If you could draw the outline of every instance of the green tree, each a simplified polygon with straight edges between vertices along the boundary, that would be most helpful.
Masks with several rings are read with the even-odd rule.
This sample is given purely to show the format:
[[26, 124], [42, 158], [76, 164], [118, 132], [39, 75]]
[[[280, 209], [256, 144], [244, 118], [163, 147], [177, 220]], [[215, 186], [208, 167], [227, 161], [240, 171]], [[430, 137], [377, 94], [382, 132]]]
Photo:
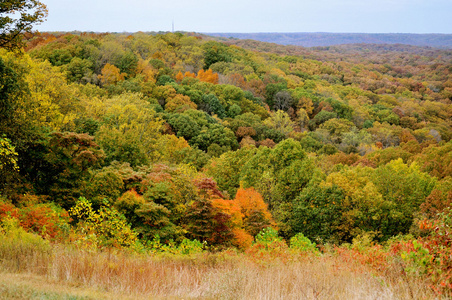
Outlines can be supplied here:
[[146, 240], [151, 240], [157, 235], [165, 241], [172, 239], [181, 239], [181, 230], [173, 223], [175, 218], [172, 216], [171, 211], [163, 205], [156, 203], [149, 199], [147, 199], [132, 189], [124, 194], [114, 202], [114, 207], [122, 214], [126, 217], [134, 231], [138, 233], [140, 238]]
[[301, 145], [304, 150], [308, 152], [315, 152], [321, 149], [324, 145], [318, 138], [314, 133], [311, 133], [301, 139], [300, 142]]
[[289, 133], [291, 133], [294, 129], [294, 124], [287, 113], [281, 110], [279, 110], [271, 114], [270, 118], [266, 119], [263, 123], [270, 128], [274, 129], [282, 134], [287, 137]]
[[211, 160], [209, 165], [206, 166], [206, 171], [209, 176], [213, 176], [218, 185], [221, 191], [225, 191], [231, 196], [236, 195], [237, 190], [240, 185], [240, 174], [241, 170], [250, 158], [254, 156], [258, 149], [252, 148], [242, 148], [236, 151], [231, 151], [224, 153], [219, 157]]
[[205, 70], [209, 69], [212, 64], [219, 62], [230, 62], [232, 59], [231, 55], [228, 52], [228, 47], [225, 45], [221, 43], [216, 42], [212, 42], [205, 43], [203, 47], [205, 52], [204, 53], [204, 70]]
[[171, 126], [176, 133], [178, 137], [182, 137], [189, 141], [193, 138], [199, 135], [201, 129], [197, 122], [189, 115], [185, 114], [174, 113], [170, 115], [167, 121]]
[[238, 143], [234, 134], [230, 129], [223, 126], [219, 124], [213, 124], [208, 127], [201, 130], [199, 135], [194, 138], [190, 141], [190, 144], [197, 147], [202, 150], [207, 151], [210, 145], [216, 144], [221, 147], [224, 147], [225, 151], [230, 150], [236, 150], [238, 147]]
[[[48, 61], [41, 62], [33, 59], [26, 54], [18, 57], [11, 53], [0, 51], [3, 60], [5, 73], [2, 77], [5, 85], [1, 97], [5, 100], [2, 100], [2, 114], [7, 113], [6, 120], [11, 120], [13, 124], [9, 124], [10, 129], [4, 132], [16, 130], [24, 132], [26, 129], [47, 127], [57, 131], [61, 131], [63, 127], [70, 128], [75, 117], [74, 112], [78, 107], [74, 95], [75, 91], [73, 87], [68, 85], [65, 75], [61, 73], [60, 69], [52, 66]], [[9, 137], [13, 138], [12, 134], [7, 133]]]
[[21, 126], [17, 126], [16, 122], [18, 121], [15, 117], [16, 110], [18, 106], [19, 99], [27, 90], [22, 77], [15, 70], [6, 64], [4, 60], [0, 56], [0, 130], [2, 133], [6, 133], [12, 136], [17, 136], [16, 129], [20, 131]]
[[420, 171], [418, 166], [414, 163], [407, 165], [400, 158], [376, 169], [371, 179], [385, 200], [393, 203], [393, 214], [400, 214], [399, 220], [395, 220], [387, 224], [387, 228], [388, 235], [395, 235], [399, 233], [407, 233], [410, 229], [413, 223], [415, 216], [419, 210], [421, 205], [431, 193], [435, 186], [438, 180], [434, 177]]
[[135, 75], [138, 64], [139, 59], [136, 55], [129, 51], [122, 55], [121, 57], [117, 63], [117, 65], [122, 73], [127, 73], [130, 77]]
[[[265, 89], [266, 93], [266, 101], [268, 105], [272, 108], [278, 108], [278, 106], [276, 106], [275, 100], [279, 100], [279, 99], [274, 97], [278, 94], [278, 93], [287, 89], [287, 83], [269, 83], [266, 87]], [[285, 95], [284, 99], [290, 99], [290, 94], [288, 97], [286, 93], [281, 95]]]
[[91, 199], [91, 201], [96, 207], [103, 203], [106, 200], [112, 203], [120, 196], [124, 189], [124, 183], [122, 178], [119, 173], [112, 170], [106, 170], [102, 169], [94, 172], [94, 174], [90, 180], [86, 185], [84, 193], [86, 195]]
[[302, 233], [311, 240], [318, 242], [334, 241], [335, 242], [341, 241], [344, 236], [336, 232], [341, 225], [342, 220], [338, 217], [341, 213], [345, 196], [343, 191], [337, 186], [330, 186], [321, 188], [315, 185], [309, 185], [303, 192], [294, 202], [294, 211], [292, 219], [292, 227], [294, 233]]
[[66, 65], [66, 69], [68, 72], [67, 76], [68, 80], [72, 82], [83, 83], [84, 80], [88, 81], [92, 74], [92, 70], [93, 64], [90, 60], [84, 59], [78, 58], [80, 57], [74, 57], [68, 65]]
[[249, 159], [241, 169], [240, 180], [245, 188], [250, 187], [255, 187], [258, 192], [262, 195], [276, 221], [282, 235], [288, 237], [292, 234], [290, 222], [292, 211], [292, 202], [307, 185], [317, 172], [311, 159], [307, 157], [299, 142], [292, 139], [287, 139], [277, 145], [273, 150], [266, 147], [259, 148], [256, 154]]
[[232, 240], [234, 237], [233, 229], [229, 227], [231, 216], [213, 205], [212, 200], [206, 199], [197, 199], [187, 208], [187, 212], [184, 218], [183, 225], [185, 230], [187, 230], [189, 237], [203, 242], [205, 241], [212, 245], [217, 246], [222, 245], [227, 246], [231, 245]]
[[216, 114], [219, 118], [223, 118], [222, 119], [226, 117], [226, 112], [224, 107], [216, 96], [212, 94], [208, 94], [210, 95], [203, 95], [202, 98], [202, 102], [199, 106], [199, 108], [211, 115]]
[[342, 134], [348, 132], [352, 129], [354, 125], [352, 122], [345, 119], [338, 119], [334, 118], [328, 120], [319, 126], [320, 129], [327, 129], [330, 134], [333, 143], [340, 143]]
[[275, 111], [279, 110], [286, 111], [290, 108], [293, 102], [293, 100], [289, 92], [284, 90], [276, 93], [273, 97], [274, 107]]
[[322, 124], [328, 120], [332, 119], [337, 117], [337, 114], [333, 112], [325, 111], [327, 110], [323, 110], [316, 114], [314, 118], [309, 121], [309, 129], [313, 130], [319, 126], [321, 124]]
[[69, 208], [75, 203], [77, 198], [81, 196], [82, 190], [86, 184], [86, 181], [89, 174], [87, 169], [99, 167], [104, 157], [103, 151], [99, 149], [99, 146], [94, 142], [94, 138], [86, 134], [78, 134], [71, 132], [62, 133], [56, 132], [51, 135], [51, 139], [49, 140], [43, 162], [45, 167], [39, 166], [34, 170], [28, 170], [36, 176], [35, 186], [41, 194], [52, 196], [53, 200], [65, 208]]

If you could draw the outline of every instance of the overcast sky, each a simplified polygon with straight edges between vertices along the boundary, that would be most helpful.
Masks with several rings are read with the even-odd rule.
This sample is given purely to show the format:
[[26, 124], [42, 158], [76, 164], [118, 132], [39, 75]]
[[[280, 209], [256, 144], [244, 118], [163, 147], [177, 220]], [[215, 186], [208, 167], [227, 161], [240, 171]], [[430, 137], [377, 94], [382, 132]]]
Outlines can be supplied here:
[[41, 0], [49, 8], [49, 16], [46, 22], [36, 28], [41, 31], [70, 31], [74, 30], [104, 32], [171, 31], [173, 19], [175, 30], [202, 32], [348, 32], [371, 33], [452, 33], [452, 0], [283, 0], [143, 0]]

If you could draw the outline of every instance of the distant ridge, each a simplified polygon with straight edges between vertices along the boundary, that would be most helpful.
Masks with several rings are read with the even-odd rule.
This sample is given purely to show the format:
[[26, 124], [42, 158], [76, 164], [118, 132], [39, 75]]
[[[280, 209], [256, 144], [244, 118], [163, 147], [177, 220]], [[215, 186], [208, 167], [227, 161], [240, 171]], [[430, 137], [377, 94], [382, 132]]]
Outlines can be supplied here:
[[317, 33], [206, 33], [207, 35], [226, 38], [249, 39], [265, 42], [275, 43], [283, 45], [294, 45], [307, 47], [326, 46], [345, 44], [357, 44], [361, 43], [372, 44], [403, 44], [417, 46], [426, 46], [442, 48], [452, 48], [452, 34], [418, 34], [396, 33], [330, 33], [321, 32]]

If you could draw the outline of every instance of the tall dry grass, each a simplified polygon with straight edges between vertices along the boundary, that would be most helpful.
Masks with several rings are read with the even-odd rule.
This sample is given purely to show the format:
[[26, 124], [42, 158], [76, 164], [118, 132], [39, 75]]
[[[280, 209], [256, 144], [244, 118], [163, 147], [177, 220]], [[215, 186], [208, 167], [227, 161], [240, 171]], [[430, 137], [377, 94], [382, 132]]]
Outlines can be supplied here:
[[431, 299], [436, 298], [420, 278], [408, 278], [401, 269], [388, 269], [382, 277], [373, 276], [367, 268], [358, 262], [335, 255], [324, 254], [322, 255], [291, 253], [285, 248], [279, 253], [259, 252], [259, 255], [229, 251], [217, 253], [200, 253], [188, 256], [171, 256], [129, 253], [122, 251], [90, 252], [65, 245], [51, 245], [39, 237], [12, 226], [9, 230], [0, 235], [0, 267], [2, 271], [39, 275], [47, 280], [88, 287], [92, 289], [108, 293], [113, 298], [121, 299], [125, 294], [135, 298], [170, 299]]
[[[112, 253], [93, 253], [74, 249], [61, 245], [54, 245], [50, 256], [28, 252], [27, 256], [20, 256], [24, 260], [20, 268], [9, 264], [10, 259], [1, 251], [1, 266], [6, 270], [39, 274], [50, 280], [54, 280], [76, 284], [107, 292], [111, 295], [133, 295], [138, 298], [164, 299], [168, 298], [175, 299], [433, 299], [433, 295], [425, 288], [412, 289], [417, 284], [402, 280], [391, 282], [384, 278], [378, 278], [362, 271], [358, 272], [350, 263], [330, 255], [316, 256], [299, 256], [287, 261], [277, 259], [257, 262], [249, 259], [246, 255], [232, 252], [213, 253], [204, 253], [188, 257], [137, 255], [122, 252]], [[36, 252], [42, 252], [41, 248], [36, 248]]]
[[37, 235], [26, 232], [23, 228], [17, 226], [17, 224], [12, 220], [0, 225], [0, 264], [2, 269], [14, 272], [21, 272], [32, 269], [35, 274], [46, 274], [47, 270], [46, 269], [51, 260], [52, 254], [52, 248], [50, 244]]

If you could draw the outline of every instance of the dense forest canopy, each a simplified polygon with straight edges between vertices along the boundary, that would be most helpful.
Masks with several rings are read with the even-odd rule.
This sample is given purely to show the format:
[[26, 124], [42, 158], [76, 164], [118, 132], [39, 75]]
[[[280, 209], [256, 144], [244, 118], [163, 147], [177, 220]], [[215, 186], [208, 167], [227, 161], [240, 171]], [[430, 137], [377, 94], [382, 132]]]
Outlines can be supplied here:
[[[169, 274], [188, 266], [192, 274], [201, 268], [211, 276], [217, 268], [226, 277], [246, 267], [252, 273], [269, 272], [273, 262], [284, 269], [302, 269], [320, 265], [330, 265], [326, 272], [335, 277], [356, 267], [361, 274], [371, 270], [378, 287], [396, 286], [395, 294], [415, 299], [417, 295], [452, 296], [452, 209], [452, 50], [389, 44], [358, 44], [307, 48], [266, 43], [253, 40], [224, 39], [195, 33], [35, 33], [31, 29], [48, 15], [44, 4], [35, 0], [17, 0], [0, 3], [0, 181], [0, 265], [8, 272], [23, 272], [92, 283], [93, 273], [105, 277], [94, 285], [107, 288], [124, 277], [151, 280], [161, 276], [172, 282]], [[193, 260], [169, 261], [167, 255], [202, 255]], [[144, 292], [145, 281], [120, 288]], [[310, 287], [316, 299], [323, 292]], [[303, 292], [294, 285], [297, 295]]]
[[[145, 243], [159, 237], [162, 242], [196, 239], [214, 247], [247, 247], [262, 229], [272, 225], [286, 241], [300, 233], [316, 242], [341, 244], [365, 233], [371, 234], [375, 241], [385, 241], [399, 234], [417, 234], [415, 223], [447, 208], [452, 199], [452, 70], [451, 51], [407, 46], [369, 45], [304, 48], [263, 43], [248, 40], [224, 43], [193, 33], [145, 34], [43, 33], [26, 36], [26, 52], [20, 55], [0, 49], [1, 84], [0, 157], [2, 216], [10, 211], [39, 207], [47, 212], [68, 211], [78, 236], [88, 227], [97, 232], [100, 245], [115, 236], [123, 236], [115, 245], [128, 246], [139, 240]], [[111, 236], [95, 220], [100, 216], [121, 221]], [[69, 222], [61, 216], [59, 222]]]

